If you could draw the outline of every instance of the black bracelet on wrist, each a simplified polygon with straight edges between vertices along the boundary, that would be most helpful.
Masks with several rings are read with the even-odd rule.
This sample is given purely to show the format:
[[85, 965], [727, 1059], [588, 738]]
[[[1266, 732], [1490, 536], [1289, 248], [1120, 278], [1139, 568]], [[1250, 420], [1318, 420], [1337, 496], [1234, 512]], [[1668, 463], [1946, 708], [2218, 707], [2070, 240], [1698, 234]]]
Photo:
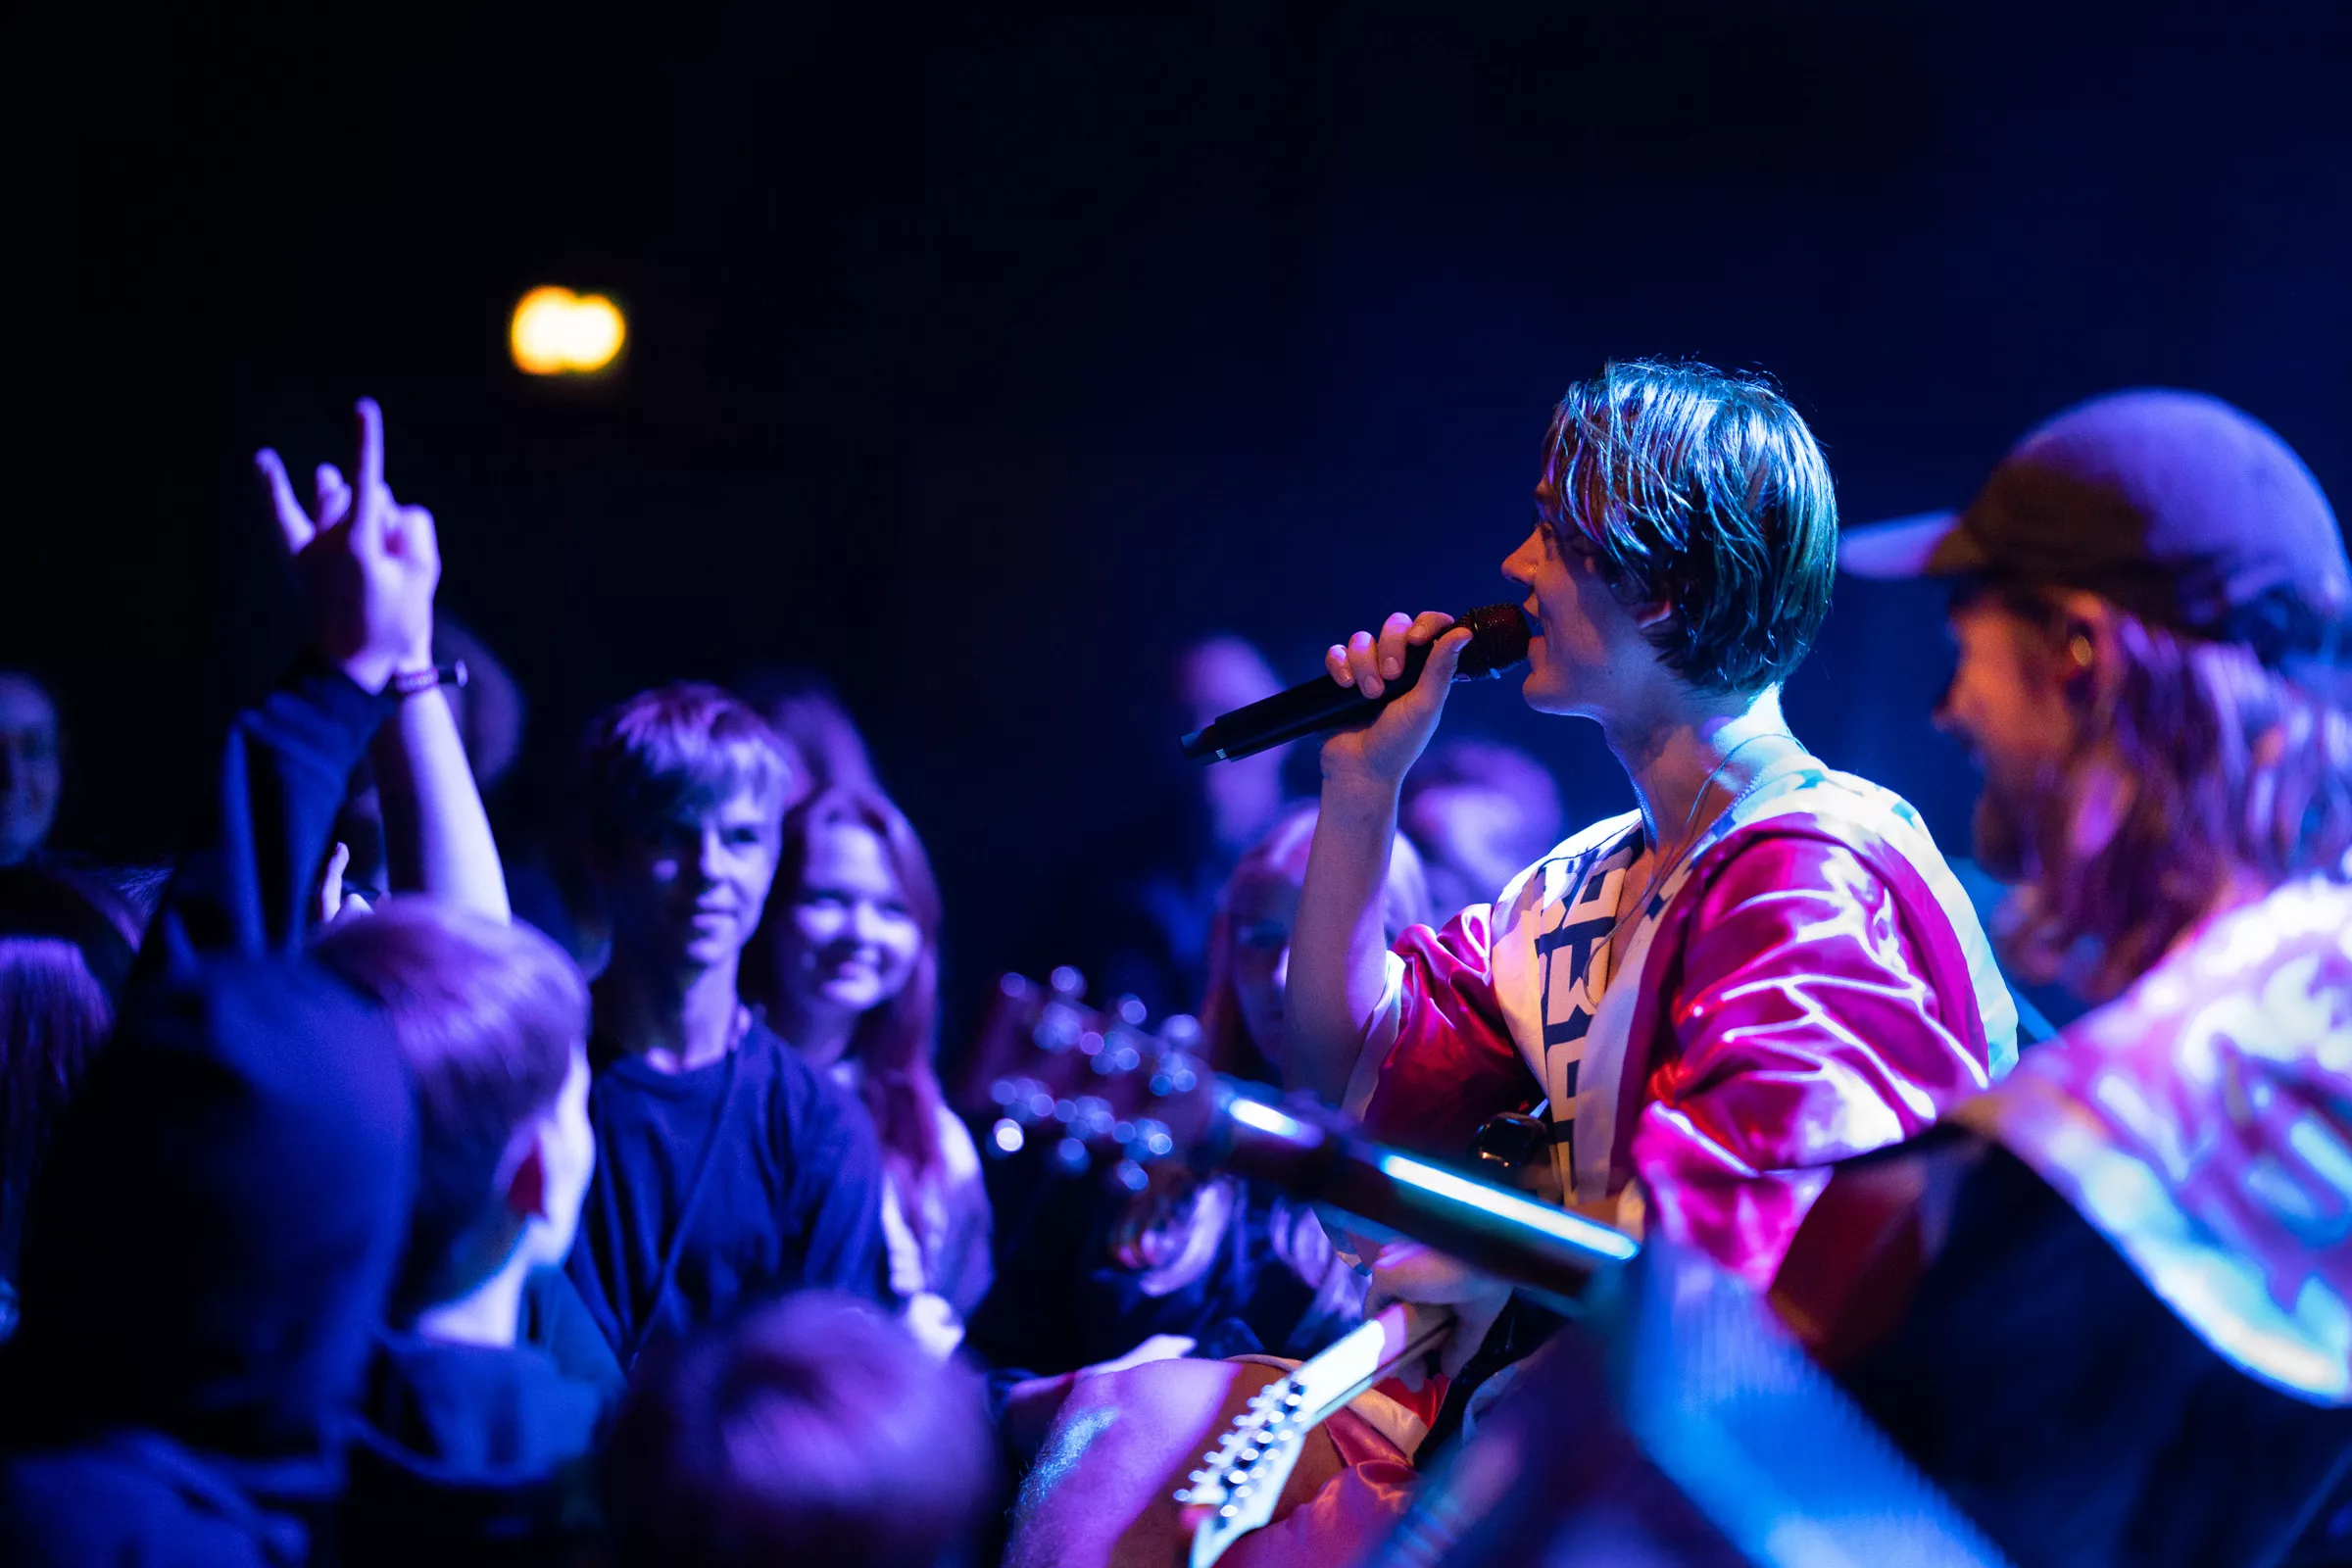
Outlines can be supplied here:
[[448, 663], [393, 673], [385, 689], [387, 694], [398, 699], [410, 698], [445, 685], [462, 689], [468, 683], [468, 672], [463, 659]]

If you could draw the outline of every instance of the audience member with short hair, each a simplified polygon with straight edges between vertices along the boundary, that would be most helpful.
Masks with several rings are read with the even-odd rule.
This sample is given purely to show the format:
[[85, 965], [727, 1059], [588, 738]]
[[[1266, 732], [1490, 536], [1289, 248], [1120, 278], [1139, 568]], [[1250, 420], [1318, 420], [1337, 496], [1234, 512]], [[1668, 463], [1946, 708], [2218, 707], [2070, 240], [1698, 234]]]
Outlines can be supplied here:
[[593, 723], [585, 752], [594, 870], [612, 919], [612, 958], [594, 988], [592, 1116], [601, 1156], [568, 1270], [625, 1370], [650, 1342], [722, 1321], [802, 1285], [831, 1286], [875, 1298], [884, 1296], [880, 1149], [864, 1108], [795, 1054], [740, 999], [740, 956], [760, 924], [780, 855], [782, 803], [791, 786], [787, 758], [769, 728], [744, 705], [710, 685], [674, 685], [641, 693]]
[[409, 1563], [455, 1551], [469, 1560], [551, 1561], [577, 1547], [595, 1527], [588, 1465], [610, 1392], [522, 1339], [524, 1289], [534, 1269], [560, 1268], [571, 1246], [596, 1152], [587, 1116], [587, 991], [567, 956], [537, 932], [424, 899], [403, 896], [328, 931], [315, 949], [321, 963], [384, 1008], [409, 1070], [418, 1110], [419, 1177], [405, 1253], [365, 1395], [341, 1529], [346, 1562]]
[[936, 1073], [941, 899], [921, 842], [902, 812], [870, 786], [835, 786], [804, 802], [785, 819], [781, 863], [764, 923], [746, 956], [746, 992], [797, 1054], [862, 1101], [881, 1145], [885, 1176], [881, 1213], [893, 1294], [907, 1303], [907, 1324], [919, 1341], [943, 1356], [962, 1342], [964, 1320], [987, 1294], [992, 1280], [990, 1207], [976, 1148], [964, 1124], [946, 1105]]
[[614, 1560], [620, 1568], [760, 1568], [788, 1562], [813, 1568], [944, 1568], [964, 1563], [994, 1489], [993, 1450], [976, 1380], [957, 1366], [920, 1353], [903, 1327], [858, 1301], [829, 1293], [807, 1293], [764, 1307], [734, 1327], [651, 1355], [619, 1417], [606, 1470]]

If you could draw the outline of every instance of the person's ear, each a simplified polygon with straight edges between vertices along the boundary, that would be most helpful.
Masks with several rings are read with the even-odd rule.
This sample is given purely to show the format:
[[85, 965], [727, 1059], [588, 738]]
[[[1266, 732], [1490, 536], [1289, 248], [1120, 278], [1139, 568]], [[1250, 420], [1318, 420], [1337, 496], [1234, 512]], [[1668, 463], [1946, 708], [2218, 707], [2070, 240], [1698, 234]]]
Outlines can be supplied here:
[[545, 1131], [544, 1127], [533, 1130], [521, 1157], [509, 1180], [506, 1196], [506, 1205], [512, 1217], [521, 1222], [548, 1218], [549, 1183], [545, 1148]]
[[2098, 596], [2072, 590], [2061, 599], [2055, 653], [2056, 680], [2069, 697], [2083, 704], [2108, 696], [2122, 669], [2115, 609]]
[[1672, 619], [1676, 612], [1676, 604], [1671, 595], [1662, 593], [1655, 599], [1632, 601], [1612, 589], [1612, 595], [1626, 611], [1634, 625], [1645, 635]]

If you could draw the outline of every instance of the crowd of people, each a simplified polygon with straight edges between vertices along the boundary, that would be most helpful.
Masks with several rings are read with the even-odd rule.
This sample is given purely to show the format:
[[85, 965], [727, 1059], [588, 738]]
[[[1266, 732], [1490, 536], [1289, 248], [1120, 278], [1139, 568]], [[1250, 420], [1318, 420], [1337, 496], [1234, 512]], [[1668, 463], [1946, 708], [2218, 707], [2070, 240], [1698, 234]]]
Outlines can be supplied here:
[[[320, 466], [305, 499], [271, 451], [258, 467], [311, 616], [304, 658], [228, 728], [209, 833], [165, 869], [106, 867], [49, 846], [63, 780], [57, 704], [33, 675], [0, 670], [0, 1552], [23, 1563], [1113, 1564], [1183, 1559], [1182, 1477], [1243, 1403], [1394, 1301], [1450, 1324], [1435, 1361], [1369, 1388], [1306, 1438], [1273, 1521], [1226, 1554], [1238, 1564], [1371, 1562], [1400, 1530], [1436, 1552], [1458, 1527], [1423, 1477], [1463, 1452], [1575, 1322], [1493, 1275], [1266, 1182], [1176, 1161], [1038, 1170], [983, 1157], [988, 1113], [942, 1087], [941, 888], [840, 703], [803, 674], [642, 691], [599, 715], [578, 751], [585, 822], [572, 865], [509, 864], [483, 804], [482, 773], [512, 760], [516, 696], [475, 637], [436, 616], [437, 522], [388, 483], [382, 414], [363, 401], [352, 469]], [[1205, 770], [1197, 799], [1071, 872], [1055, 943], [1110, 993], [1199, 1017], [1196, 1058], [1423, 1156], [1498, 1177], [1751, 1291], [1930, 1484], [2022, 1564], [2352, 1561], [2352, 568], [2328, 503], [2290, 449], [2239, 410], [2190, 393], [2119, 393], [2065, 412], [2013, 448], [1961, 514], [1840, 538], [1831, 473], [1804, 420], [1765, 381], [1636, 361], [1572, 387], [1547, 431], [1529, 534], [1503, 564], [1530, 619], [1529, 704], [1601, 726], [1637, 806], [1575, 831], [1544, 767], [1506, 746], [1436, 736], [1466, 630], [1404, 613], [1330, 649], [1329, 676], [1387, 706], [1322, 744], [1317, 799], [1291, 798], [1277, 753]], [[1823, 624], [1841, 555], [1848, 571], [1947, 578], [1958, 669], [1936, 714], [1984, 768], [1973, 855], [2009, 891], [1989, 916], [1906, 802], [1815, 757], [1786, 723], [1778, 695]], [[1173, 686], [1195, 723], [1276, 689], [1256, 652], [1224, 636], [1188, 650]], [[2091, 1009], [2053, 1041], [2022, 1040], [2011, 981], [2069, 984]], [[1417, 646], [1428, 676], [1390, 695]]]

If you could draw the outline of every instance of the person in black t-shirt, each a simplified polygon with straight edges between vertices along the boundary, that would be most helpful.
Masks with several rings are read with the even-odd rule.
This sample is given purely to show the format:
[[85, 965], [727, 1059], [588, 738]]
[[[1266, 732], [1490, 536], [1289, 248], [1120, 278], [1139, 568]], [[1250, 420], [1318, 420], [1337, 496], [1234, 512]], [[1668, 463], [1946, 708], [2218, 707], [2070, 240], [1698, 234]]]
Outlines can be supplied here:
[[880, 1149], [864, 1109], [804, 1063], [742, 1004], [738, 992], [739, 956], [759, 924], [777, 863], [789, 763], [772, 731], [747, 707], [711, 686], [676, 685], [639, 694], [595, 721], [586, 748], [593, 871], [612, 917], [612, 959], [593, 990], [591, 1115], [601, 1155], [567, 1271], [625, 1369], [649, 1343], [727, 1319], [799, 1286], [828, 1286], [879, 1300], [885, 1298]]

